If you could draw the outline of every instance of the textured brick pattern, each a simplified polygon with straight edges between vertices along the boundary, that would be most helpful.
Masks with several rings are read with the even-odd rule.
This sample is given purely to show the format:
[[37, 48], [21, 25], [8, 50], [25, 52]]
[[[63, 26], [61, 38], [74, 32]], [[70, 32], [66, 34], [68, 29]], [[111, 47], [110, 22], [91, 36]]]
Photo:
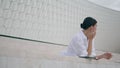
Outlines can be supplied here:
[[[112, 10], [95, 5], [91, 3], [86, 0], [0, 0], [0, 34], [10, 35], [13, 36], [31, 39], [44, 41], [68, 45], [72, 37], [75, 33], [79, 31], [79, 24], [82, 23], [83, 19], [87, 16], [91, 16], [96, 18], [98, 21], [98, 34], [96, 38], [97, 38], [96, 47], [100, 49], [107, 48], [109, 48], [103, 50], [110, 50], [112, 51], [119, 50], [118, 48], [120, 48], [119, 46], [120, 34], [119, 30], [120, 20], [120, 13]], [[111, 49], [113, 47], [117, 49], [113, 50]], [[109, 43], [105, 42], [108, 41]], [[109, 42], [108, 40], [109, 38]]]

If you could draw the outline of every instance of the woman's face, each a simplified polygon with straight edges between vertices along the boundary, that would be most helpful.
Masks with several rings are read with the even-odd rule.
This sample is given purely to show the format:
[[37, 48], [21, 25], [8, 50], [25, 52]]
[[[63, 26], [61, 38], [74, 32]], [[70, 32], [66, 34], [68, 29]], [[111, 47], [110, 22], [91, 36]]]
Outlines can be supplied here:
[[97, 24], [93, 26], [93, 31], [96, 32], [97, 28]]
[[97, 28], [97, 24], [93, 26], [92, 25], [90, 31], [95, 32], [96, 32]]

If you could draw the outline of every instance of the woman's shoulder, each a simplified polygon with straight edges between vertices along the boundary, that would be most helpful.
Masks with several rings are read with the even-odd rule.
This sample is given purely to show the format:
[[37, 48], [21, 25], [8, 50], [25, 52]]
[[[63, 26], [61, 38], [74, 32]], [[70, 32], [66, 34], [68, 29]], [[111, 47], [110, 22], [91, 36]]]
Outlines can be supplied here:
[[73, 39], [81, 39], [82, 37], [82, 31], [80, 31], [76, 33], [73, 37]]

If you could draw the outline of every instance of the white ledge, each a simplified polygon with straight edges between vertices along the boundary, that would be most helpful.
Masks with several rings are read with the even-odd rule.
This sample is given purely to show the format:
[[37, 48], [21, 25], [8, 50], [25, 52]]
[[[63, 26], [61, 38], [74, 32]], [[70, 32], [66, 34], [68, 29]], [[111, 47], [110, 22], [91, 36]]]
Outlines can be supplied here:
[[[70, 63], [68, 64], [72, 63], [80, 65], [77, 63], [91, 64], [99, 66], [99, 64], [104, 64], [104, 65], [108, 64], [116, 66], [116, 64], [118, 68], [119, 67], [120, 61], [119, 56], [120, 58], [120, 54], [114, 53], [112, 53], [113, 55], [112, 59], [110, 60], [103, 59], [99, 60], [93, 60], [80, 58], [76, 57], [64, 56], [60, 55], [60, 52], [65, 49], [66, 49], [66, 46], [63, 46], [48, 44], [36, 42], [28, 41], [17, 39], [2, 37], [0, 37], [0, 58], [4, 58], [1, 60], [4, 61], [6, 60], [2, 60], [5, 59], [7, 59], [7, 61], [5, 62], [12, 62], [10, 60], [11, 60], [15, 60], [15, 62], [17, 62], [19, 58], [19, 61], [23, 61], [22, 62], [27, 60], [27, 63], [30, 59], [31, 63], [28, 64], [30, 64], [34, 63], [33, 60], [36, 61], [42, 61], [41, 65], [42, 64], [48, 64], [48, 65], [52, 63], [54, 66], [54, 63], [58, 63], [58, 64], [60, 63], [64, 65], [63, 63], [67, 63], [65, 64]], [[104, 53], [101, 51], [97, 51], [98, 54]], [[8, 59], [10, 59], [9, 61]]]

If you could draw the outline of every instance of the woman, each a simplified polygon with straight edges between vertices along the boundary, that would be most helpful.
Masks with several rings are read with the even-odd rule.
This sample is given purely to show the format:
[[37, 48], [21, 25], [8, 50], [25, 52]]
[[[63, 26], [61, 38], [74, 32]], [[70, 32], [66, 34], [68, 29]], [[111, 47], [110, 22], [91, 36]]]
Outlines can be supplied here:
[[68, 46], [67, 53], [67, 55], [72, 55], [81, 57], [86, 58], [92, 57], [93, 58], [97, 60], [100, 59], [105, 58], [106, 59], [110, 59], [112, 57], [111, 53], [105, 53], [101, 55], [96, 56], [95, 52], [94, 43], [94, 38], [96, 35], [97, 22], [94, 18], [90, 17], [86, 17], [81, 25], [80, 25], [83, 30], [82, 30], [74, 36], [72, 40]]

